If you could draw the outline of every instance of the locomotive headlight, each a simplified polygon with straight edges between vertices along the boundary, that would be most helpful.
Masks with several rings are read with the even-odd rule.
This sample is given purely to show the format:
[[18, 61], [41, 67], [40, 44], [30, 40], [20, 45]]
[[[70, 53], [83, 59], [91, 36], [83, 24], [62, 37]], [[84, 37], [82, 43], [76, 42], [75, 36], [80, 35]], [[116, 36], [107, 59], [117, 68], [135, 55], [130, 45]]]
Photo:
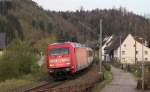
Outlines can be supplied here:
[[55, 65], [53, 64], [48, 65], [51, 67], [52, 67]]
[[62, 62], [70, 62], [70, 58], [64, 58], [63, 57]]

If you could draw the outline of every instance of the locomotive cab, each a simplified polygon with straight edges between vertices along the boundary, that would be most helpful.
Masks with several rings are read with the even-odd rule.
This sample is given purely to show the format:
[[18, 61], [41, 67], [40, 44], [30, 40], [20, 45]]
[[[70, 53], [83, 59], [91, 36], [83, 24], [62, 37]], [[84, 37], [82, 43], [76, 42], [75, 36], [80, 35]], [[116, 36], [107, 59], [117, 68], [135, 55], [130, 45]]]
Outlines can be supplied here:
[[59, 44], [54, 45], [56, 44], [52, 45], [51, 45], [49, 49], [48, 47], [47, 64], [48, 70], [51, 75], [55, 76], [58, 75], [56, 76], [60, 75], [58, 76], [67, 75], [71, 72], [71, 59], [72, 61], [71, 56], [71, 52], [72, 54], [71, 48], [67, 45], [61, 44], [57, 45]]
[[49, 52], [49, 58], [48, 56], [49, 60], [49, 62], [48, 60], [50, 68], [57, 68], [60, 67], [58, 68], [63, 67], [68, 67], [70, 64], [71, 58], [70, 60], [69, 52], [69, 48], [52, 48]]

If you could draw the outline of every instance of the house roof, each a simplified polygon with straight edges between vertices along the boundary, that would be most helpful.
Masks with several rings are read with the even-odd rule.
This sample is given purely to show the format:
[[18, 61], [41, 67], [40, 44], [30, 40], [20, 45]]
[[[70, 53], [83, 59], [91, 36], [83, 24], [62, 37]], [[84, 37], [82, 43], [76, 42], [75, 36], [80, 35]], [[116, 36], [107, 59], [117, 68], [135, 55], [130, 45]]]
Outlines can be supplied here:
[[[132, 35], [131, 34], [123, 33], [120, 35], [114, 35], [111, 41], [111, 44], [103, 49], [107, 51], [105, 52], [108, 53], [112, 52], [112, 51], [117, 49], [118, 47], [119, 49], [120, 43], [121, 45], [127, 37], [128, 35]], [[135, 39], [137, 43], [138, 42], [142, 44], [142, 41], [140, 39], [136, 38], [133, 37], [134, 41]], [[121, 43], [120, 42], [120, 37], [121, 39]], [[145, 38], [144, 41], [146, 41]], [[148, 47], [145, 45], [144, 45], [144, 46]]]
[[0, 33], [0, 49], [1, 49], [5, 48], [6, 44], [6, 33]]
[[[116, 49], [120, 46], [120, 44], [122, 44], [128, 35], [127, 33], [121, 33], [123, 34], [114, 35], [111, 41], [111, 45], [109, 45], [109, 46], [104, 48], [106, 51], [107, 49], [106, 53], [110, 53], [112, 51]], [[120, 37], [121, 39], [121, 43], [120, 42]]]

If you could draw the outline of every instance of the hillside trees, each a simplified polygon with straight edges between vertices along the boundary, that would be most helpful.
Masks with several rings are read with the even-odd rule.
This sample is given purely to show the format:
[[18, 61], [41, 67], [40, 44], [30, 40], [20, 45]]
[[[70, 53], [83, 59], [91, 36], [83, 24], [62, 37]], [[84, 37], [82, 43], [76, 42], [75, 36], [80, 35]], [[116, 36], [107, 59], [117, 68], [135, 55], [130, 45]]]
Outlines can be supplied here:
[[[81, 34], [83, 29], [82, 26], [81, 28], [78, 22], [80, 21], [81, 22], [92, 29], [93, 29], [90, 33], [85, 27], [86, 33], [87, 31], [91, 34], [96, 34], [93, 36], [91, 35], [87, 36], [90, 37], [92, 36], [92, 38], [97, 39], [97, 35], [99, 32], [99, 20], [102, 19], [103, 19], [103, 37], [108, 36], [112, 34], [119, 34], [123, 32], [128, 33], [130, 33], [134, 35], [135, 31], [137, 32], [137, 36], [141, 36], [141, 34], [144, 34], [145, 37], [149, 35], [150, 27], [149, 29], [150, 23], [147, 21], [150, 21], [150, 19], [145, 18], [142, 16], [137, 15], [131, 12], [128, 12], [125, 8], [121, 7], [118, 9], [105, 9], [103, 10], [97, 9], [90, 11], [85, 11], [67, 12], [62, 12], [62, 16], [67, 20], [75, 25], [79, 28]], [[150, 39], [146, 39], [149, 40], [150, 42]], [[88, 35], [87, 33], [86, 35]]]
[[0, 14], [3, 14], [1, 15], [6, 14], [7, 14], [9, 9], [12, 9], [14, 6], [12, 1], [10, 0], [0, 0]]
[[39, 53], [42, 52], [46, 53], [47, 47], [48, 45], [57, 41], [57, 39], [56, 35], [52, 34], [54, 35], [49, 35], [49, 36], [42, 39], [36, 42], [33, 46], [35, 51]]
[[23, 40], [24, 36], [22, 31], [22, 27], [21, 27], [20, 23], [16, 17], [12, 15], [8, 15], [6, 16], [0, 16], [0, 32], [5, 32], [7, 37], [7, 43], [8, 43], [13, 40], [13, 39], [18, 38], [22, 40]]
[[[150, 27], [149, 19], [143, 17], [127, 11], [125, 8], [121, 7], [118, 9], [106, 9], [100, 10], [102, 9], [97, 9], [89, 11], [87, 10], [85, 11], [82, 6], [81, 10], [77, 10], [76, 12], [68, 11], [65, 12], [47, 11], [44, 10], [31, 0], [14, 0], [14, 2], [11, 7], [7, 14], [0, 15], [0, 32], [6, 32], [7, 34], [8, 42], [10, 42], [15, 38], [17, 37], [22, 40], [28, 41], [33, 44], [37, 42], [37, 41], [54, 34], [56, 35], [58, 39], [66, 39], [70, 41], [75, 40], [79, 42], [86, 42], [84, 41], [83, 40], [85, 35], [86, 40], [96, 40], [98, 39], [99, 27], [99, 19], [103, 19], [103, 35], [104, 37], [112, 34], [119, 34], [123, 32], [135, 34], [134, 33], [136, 29], [137, 34], [139, 37], [142, 32], [146, 36], [148, 41], [149, 39], [148, 40]], [[81, 22], [88, 27], [81, 27], [83, 26], [78, 23]], [[93, 30], [88, 30], [88, 28], [92, 29]], [[15, 4], [15, 8], [14, 6], [13, 4]], [[135, 27], [136, 24], [136, 28]]]

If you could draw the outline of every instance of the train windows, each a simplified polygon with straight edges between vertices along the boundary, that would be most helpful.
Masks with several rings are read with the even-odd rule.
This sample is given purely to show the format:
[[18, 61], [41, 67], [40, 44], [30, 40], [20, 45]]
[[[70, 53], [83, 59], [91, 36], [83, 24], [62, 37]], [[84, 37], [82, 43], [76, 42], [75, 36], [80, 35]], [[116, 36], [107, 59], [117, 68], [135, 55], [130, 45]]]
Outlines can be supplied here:
[[58, 55], [69, 54], [69, 48], [54, 48], [50, 50], [50, 55]]

